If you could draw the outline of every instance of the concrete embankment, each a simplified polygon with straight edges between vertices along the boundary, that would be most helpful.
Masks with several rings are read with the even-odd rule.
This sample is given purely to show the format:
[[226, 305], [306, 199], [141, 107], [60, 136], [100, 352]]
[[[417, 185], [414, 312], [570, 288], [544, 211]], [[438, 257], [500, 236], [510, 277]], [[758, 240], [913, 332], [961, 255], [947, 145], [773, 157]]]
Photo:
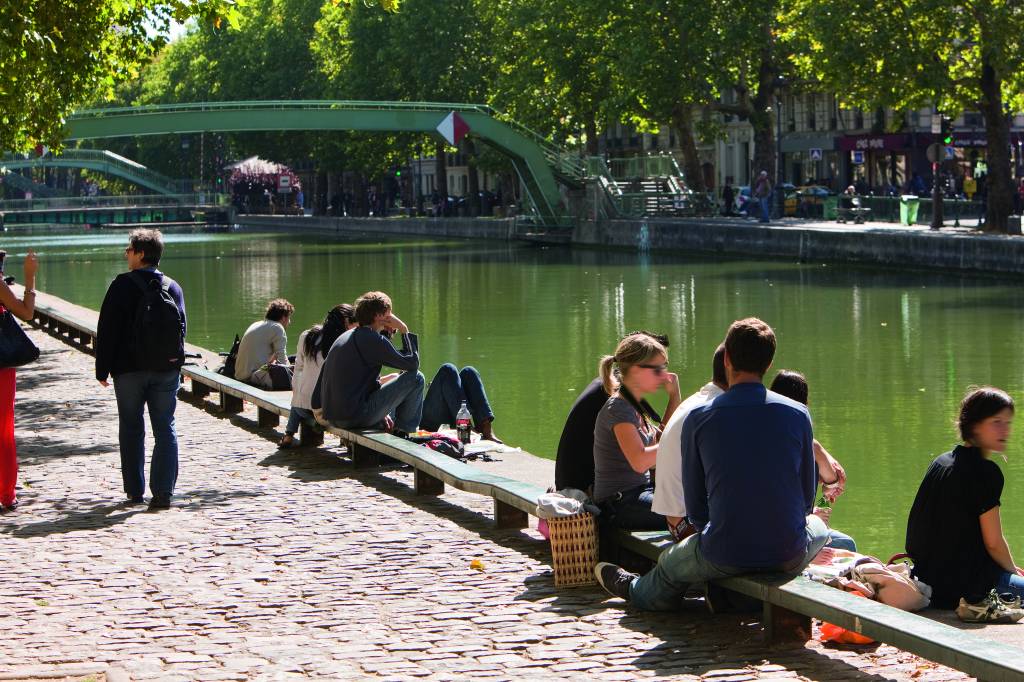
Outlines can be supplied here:
[[[938, 232], [915, 226], [906, 227], [887, 223], [852, 225], [789, 219], [763, 226], [739, 219], [651, 219], [635, 220], [583, 221], [572, 231], [571, 245], [666, 252], [675, 251], [786, 258], [804, 261], [849, 262], [885, 266], [1024, 274], [1024, 237], [986, 234], [960, 228], [946, 228]], [[513, 219], [351, 218], [242, 216], [240, 220], [245, 230], [297, 230], [322, 234], [407, 236], [515, 240], [528, 229]]]

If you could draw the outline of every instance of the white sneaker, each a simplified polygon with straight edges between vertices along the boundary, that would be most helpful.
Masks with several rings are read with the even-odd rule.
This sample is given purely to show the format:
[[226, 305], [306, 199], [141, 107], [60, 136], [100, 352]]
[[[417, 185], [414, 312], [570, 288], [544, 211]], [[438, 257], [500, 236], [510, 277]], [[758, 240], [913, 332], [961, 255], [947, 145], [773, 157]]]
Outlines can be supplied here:
[[1021, 608], [1021, 602], [1019, 597], [1003, 598], [994, 589], [984, 599], [979, 602], [972, 604], [961, 598], [956, 611], [957, 616], [964, 622], [1014, 623], [1024, 618], [1024, 612]]

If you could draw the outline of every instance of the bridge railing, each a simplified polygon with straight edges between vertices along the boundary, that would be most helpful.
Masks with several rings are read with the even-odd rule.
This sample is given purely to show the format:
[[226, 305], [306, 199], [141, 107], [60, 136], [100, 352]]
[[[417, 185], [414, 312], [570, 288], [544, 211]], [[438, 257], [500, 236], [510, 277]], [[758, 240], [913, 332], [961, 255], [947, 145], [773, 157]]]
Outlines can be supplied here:
[[154, 195], [136, 195], [81, 197], [56, 197], [40, 199], [0, 201], [0, 212], [40, 211], [62, 209], [117, 208], [132, 208], [162, 206], [226, 206], [230, 204], [230, 196], [226, 194], [208, 193], [190, 193], [192, 194]]
[[68, 149], [59, 155], [31, 158], [21, 155], [6, 153], [0, 160], [0, 165], [28, 167], [43, 167], [57, 163], [82, 162], [91, 164], [103, 172], [110, 172], [115, 169], [120, 171], [117, 175], [149, 187], [151, 189], [164, 189], [168, 193], [179, 191], [182, 183], [149, 168], [135, 161], [106, 150], [90, 149]]

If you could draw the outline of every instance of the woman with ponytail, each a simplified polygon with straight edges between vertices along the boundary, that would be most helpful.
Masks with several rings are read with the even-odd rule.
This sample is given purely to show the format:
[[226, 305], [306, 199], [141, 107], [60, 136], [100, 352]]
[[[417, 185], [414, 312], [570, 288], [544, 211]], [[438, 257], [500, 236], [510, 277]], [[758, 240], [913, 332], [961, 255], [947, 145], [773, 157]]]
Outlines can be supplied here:
[[302, 333], [299, 338], [294, 369], [292, 402], [285, 433], [279, 442], [279, 448], [292, 448], [298, 445], [295, 436], [302, 420], [311, 425], [315, 424], [311, 406], [311, 397], [325, 359], [331, 347], [340, 335], [356, 325], [354, 308], [348, 304], [339, 304], [330, 310], [322, 325], [316, 325]]
[[642, 403], [644, 397], [664, 388], [670, 398], [663, 419], [668, 420], [681, 401], [677, 375], [668, 371], [668, 361], [666, 347], [647, 334], [634, 334], [622, 338], [613, 356], [606, 356], [600, 361], [599, 372], [605, 390], [610, 396], [598, 416], [594, 431], [594, 462], [595, 468], [594, 499], [602, 509], [601, 523], [630, 530], [663, 529], [667, 526], [664, 517], [651, 511], [654, 490], [649, 473], [656, 461], [657, 443], [660, 433]]

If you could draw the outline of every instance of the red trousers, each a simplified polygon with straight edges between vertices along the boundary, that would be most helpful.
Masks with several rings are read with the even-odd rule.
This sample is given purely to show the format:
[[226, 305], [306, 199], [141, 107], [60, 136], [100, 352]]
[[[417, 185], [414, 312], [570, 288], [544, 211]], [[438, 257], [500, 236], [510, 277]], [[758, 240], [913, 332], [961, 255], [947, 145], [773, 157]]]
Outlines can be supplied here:
[[15, 368], [1, 368], [0, 373], [0, 506], [11, 506], [15, 500], [15, 489], [18, 471], [14, 431], [15, 372]]

